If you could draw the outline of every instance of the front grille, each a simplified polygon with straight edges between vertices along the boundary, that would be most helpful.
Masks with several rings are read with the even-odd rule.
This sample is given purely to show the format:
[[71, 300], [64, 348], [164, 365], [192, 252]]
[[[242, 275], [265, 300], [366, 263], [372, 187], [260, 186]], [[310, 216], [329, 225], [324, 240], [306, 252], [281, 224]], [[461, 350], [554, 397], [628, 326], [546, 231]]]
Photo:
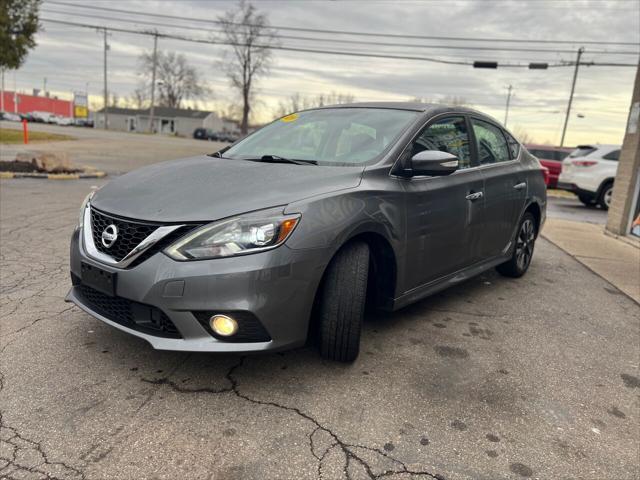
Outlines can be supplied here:
[[74, 279], [74, 283], [81, 298], [86, 305], [96, 312], [110, 320], [134, 330], [156, 336], [168, 338], [182, 338], [174, 324], [163, 311], [155, 307], [120, 297], [112, 297], [85, 285], [79, 283], [79, 279]]
[[[207, 331], [211, 335], [220, 340], [232, 343], [242, 343], [267, 342], [271, 340], [270, 335], [255, 315], [247, 311], [216, 312], [194, 311], [193, 314], [196, 318]], [[209, 319], [216, 314], [225, 314], [235, 319], [238, 323], [238, 332], [234, 335], [230, 337], [222, 337], [216, 334], [211, 328], [209, 324]]]
[[[127, 220], [107, 215], [92, 208], [91, 209], [91, 221], [92, 233], [94, 244], [97, 250], [111, 257], [116, 261], [120, 261], [141, 242], [162, 225], [152, 223]], [[108, 248], [103, 245], [101, 236], [106, 227], [112, 224], [118, 228], [118, 237], [114, 243]]]

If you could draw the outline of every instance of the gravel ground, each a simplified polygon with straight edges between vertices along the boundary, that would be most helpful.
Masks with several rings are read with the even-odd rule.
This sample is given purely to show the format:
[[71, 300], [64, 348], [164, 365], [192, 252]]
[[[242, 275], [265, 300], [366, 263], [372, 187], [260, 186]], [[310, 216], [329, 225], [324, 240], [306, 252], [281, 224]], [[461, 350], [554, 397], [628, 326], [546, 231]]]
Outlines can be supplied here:
[[632, 480], [639, 478], [640, 418], [640, 307], [544, 239], [538, 241], [532, 268], [522, 280], [505, 279], [490, 272], [394, 314], [366, 319], [361, 356], [352, 366], [322, 361], [313, 349], [305, 348], [285, 353], [249, 357], [157, 352], [144, 342], [105, 325], [62, 301], [70, 285], [68, 273], [68, 240], [77, 218], [79, 204], [95, 181], [6, 180], [0, 182], [0, 478], [122, 478], [308, 479], [413, 478], [478, 479], [567, 478]]

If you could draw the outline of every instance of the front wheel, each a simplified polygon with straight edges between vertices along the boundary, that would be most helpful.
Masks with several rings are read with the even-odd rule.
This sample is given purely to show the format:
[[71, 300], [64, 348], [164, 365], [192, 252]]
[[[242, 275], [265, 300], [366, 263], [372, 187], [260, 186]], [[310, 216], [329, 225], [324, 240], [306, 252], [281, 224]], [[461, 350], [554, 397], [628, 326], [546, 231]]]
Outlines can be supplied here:
[[530, 212], [526, 212], [520, 222], [516, 236], [516, 244], [511, 258], [506, 262], [496, 267], [497, 271], [502, 275], [514, 278], [522, 277], [528, 269], [532, 259], [536, 236], [536, 224], [535, 219]]
[[343, 362], [351, 362], [358, 358], [361, 330], [365, 306], [369, 264], [369, 246], [363, 242], [354, 242], [343, 247], [333, 259], [327, 270], [321, 292], [319, 307], [319, 327], [320, 352], [322, 357]]

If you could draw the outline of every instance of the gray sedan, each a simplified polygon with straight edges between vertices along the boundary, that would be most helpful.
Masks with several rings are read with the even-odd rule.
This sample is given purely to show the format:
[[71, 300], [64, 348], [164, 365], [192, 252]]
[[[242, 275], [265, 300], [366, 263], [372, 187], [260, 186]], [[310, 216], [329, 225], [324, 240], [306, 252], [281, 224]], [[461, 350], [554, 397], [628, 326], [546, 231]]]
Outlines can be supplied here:
[[211, 155], [152, 165], [117, 178], [85, 199], [71, 243], [71, 288], [67, 299], [98, 319], [149, 342], [155, 349], [218, 352], [255, 352], [293, 348], [313, 339], [325, 358], [352, 362], [358, 355], [364, 309], [396, 310], [493, 267], [506, 276], [520, 277], [529, 269], [536, 238], [545, 220], [546, 192], [540, 165], [496, 120], [471, 109], [408, 103], [360, 103], [307, 110], [282, 117], [236, 143]]

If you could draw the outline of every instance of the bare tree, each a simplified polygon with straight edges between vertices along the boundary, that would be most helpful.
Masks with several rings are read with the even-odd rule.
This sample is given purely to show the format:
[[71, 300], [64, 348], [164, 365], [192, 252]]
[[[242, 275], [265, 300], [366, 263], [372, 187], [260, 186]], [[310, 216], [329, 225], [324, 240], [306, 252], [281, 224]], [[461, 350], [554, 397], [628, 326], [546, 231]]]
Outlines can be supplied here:
[[515, 125], [512, 130], [513, 134], [517, 140], [524, 144], [530, 144], [535, 142], [532, 136], [527, 132], [525, 128], [520, 125]]
[[142, 109], [149, 107], [149, 95], [148, 90], [144, 84], [138, 86], [126, 100], [127, 105], [133, 108]]
[[[180, 108], [183, 101], [201, 98], [208, 92], [208, 88], [204, 85], [196, 68], [188, 64], [185, 55], [170, 51], [169, 52], [157, 51], [156, 85], [158, 92], [158, 105], [167, 107]], [[140, 57], [139, 75], [144, 79], [146, 90], [150, 90], [150, 86], [153, 68], [153, 52], [145, 52]]]
[[221, 65], [225, 70], [233, 88], [237, 89], [242, 99], [241, 133], [246, 134], [248, 129], [254, 83], [257, 77], [266, 74], [272, 60], [270, 47], [276, 44], [276, 34], [269, 26], [266, 15], [258, 12], [251, 3], [241, 0], [237, 9], [226, 13], [218, 18], [222, 27], [225, 38], [231, 46], [233, 52], [232, 59], [225, 62]]
[[279, 102], [279, 105], [276, 111], [277, 118], [296, 111], [328, 105], [351, 103], [355, 101], [354, 95], [334, 92], [327, 94], [321, 94], [310, 97], [304, 97], [297, 93], [290, 96], [287, 100]]

